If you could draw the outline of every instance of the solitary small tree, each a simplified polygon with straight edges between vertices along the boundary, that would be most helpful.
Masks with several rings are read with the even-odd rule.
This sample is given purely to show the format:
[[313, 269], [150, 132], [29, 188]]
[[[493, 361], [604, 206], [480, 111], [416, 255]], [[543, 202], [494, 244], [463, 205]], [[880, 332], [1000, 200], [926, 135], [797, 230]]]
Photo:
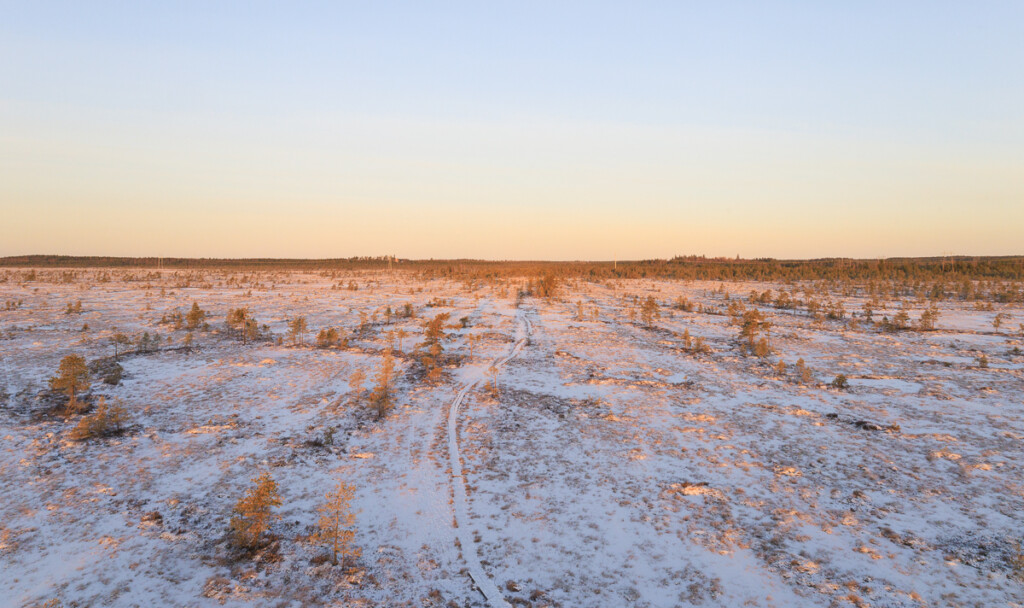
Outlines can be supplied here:
[[121, 332], [115, 332], [110, 340], [114, 347], [115, 355], [115, 360], [119, 360], [119, 347], [128, 347], [131, 343], [130, 338], [125, 334]]
[[258, 548], [272, 521], [280, 518], [270, 509], [281, 505], [277, 484], [267, 471], [252, 480], [255, 485], [237, 502], [233, 510], [234, 514], [229, 524], [235, 542], [239, 547], [250, 550]]
[[375, 387], [371, 396], [371, 404], [375, 408], [377, 419], [383, 419], [391, 408], [393, 400], [393, 392], [392, 388], [394, 368], [393, 357], [390, 349], [386, 349], [382, 360], [381, 367], [377, 374]]
[[199, 306], [197, 302], [193, 302], [192, 306], [186, 317], [187, 329], [192, 330], [199, 328], [205, 320], [206, 314]]
[[487, 387], [492, 396], [496, 398], [500, 395], [498, 384], [498, 379], [499, 371], [497, 367], [492, 365], [487, 369], [487, 373], [490, 378], [490, 382], [488, 383]]
[[353, 485], [339, 482], [335, 489], [326, 494], [326, 502], [317, 509], [320, 514], [317, 531], [314, 535], [314, 539], [327, 545], [331, 550], [332, 564], [337, 565], [339, 555], [343, 562], [348, 558], [358, 558], [361, 553], [360, 548], [352, 546], [354, 535], [355, 514], [351, 510], [350, 503], [354, 497], [355, 489]]
[[350, 389], [357, 400], [362, 396], [364, 390], [364, 384], [366, 377], [365, 372], [361, 369], [356, 369], [349, 375], [348, 384]]
[[471, 334], [467, 337], [467, 341], [469, 346], [469, 358], [472, 359], [473, 358], [474, 348], [481, 340], [482, 336], [475, 334]]
[[421, 358], [421, 362], [426, 370], [427, 379], [431, 382], [438, 382], [442, 376], [442, 370], [441, 366], [443, 354], [442, 342], [446, 335], [443, 330], [444, 324], [449, 318], [449, 313], [441, 313], [425, 323], [424, 340], [422, 347], [426, 352]]
[[90, 380], [89, 374], [85, 359], [79, 355], [68, 355], [61, 360], [57, 373], [49, 382], [51, 389], [65, 392], [69, 398], [67, 406], [68, 411], [74, 411], [78, 409], [77, 394], [88, 388]]

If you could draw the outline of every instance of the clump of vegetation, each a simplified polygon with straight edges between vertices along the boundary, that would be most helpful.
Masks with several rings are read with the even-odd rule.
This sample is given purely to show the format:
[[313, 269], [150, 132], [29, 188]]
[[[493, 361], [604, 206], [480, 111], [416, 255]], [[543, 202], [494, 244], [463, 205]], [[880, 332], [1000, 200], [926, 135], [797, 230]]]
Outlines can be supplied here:
[[100, 378], [103, 383], [113, 386], [119, 385], [122, 379], [124, 370], [118, 362], [116, 358], [106, 357], [91, 361], [88, 366], [90, 375]]
[[683, 296], [679, 296], [675, 302], [673, 306], [674, 309], [685, 312], [693, 312], [695, 308], [693, 302]]
[[891, 320], [887, 317], [883, 317], [882, 326], [887, 332], [894, 332], [905, 331], [911, 327], [909, 314], [905, 310], [901, 310], [895, 314]]
[[137, 340], [136, 345], [136, 353], [148, 353], [158, 350], [161, 342], [162, 341], [159, 335], [155, 333], [151, 336], [148, 331], [142, 334]]
[[265, 534], [269, 531], [271, 523], [280, 517], [271, 510], [281, 505], [277, 484], [267, 471], [252, 480], [254, 484], [236, 504], [233, 510], [234, 515], [230, 520], [229, 525], [233, 542], [239, 547], [246, 550], [258, 549], [263, 543]]
[[107, 406], [106, 400], [100, 397], [93, 413], [83, 417], [70, 433], [70, 438], [77, 441], [81, 441], [115, 435], [122, 433], [127, 417], [125, 409], [117, 404]]
[[171, 325], [176, 330], [180, 329], [184, 326], [183, 315], [178, 311], [173, 311], [170, 315], [164, 314], [158, 324], [163, 325]]
[[226, 322], [228, 329], [241, 338], [243, 344], [249, 341], [257, 339], [260, 334], [258, 324], [247, 307], [243, 307], [229, 311]]
[[321, 348], [328, 348], [341, 344], [341, 339], [339, 329], [331, 327], [320, 330], [316, 336], [317, 346]]
[[84, 357], [77, 355], [67, 355], [61, 360], [56, 374], [48, 381], [52, 390], [66, 393], [69, 399], [64, 409], [69, 413], [75, 413], [82, 407], [78, 400], [79, 393], [88, 389], [90, 382], [90, 376]]
[[840, 390], [845, 390], [849, 388], [849, 383], [847, 377], [843, 374], [839, 374], [831, 381], [830, 385], [834, 388]]
[[810, 369], [806, 366], [805, 361], [800, 357], [795, 364], [795, 371], [800, 382], [804, 384], [810, 383], [813, 379], [813, 375]]
[[73, 303], [68, 303], [66, 307], [65, 314], [69, 315], [74, 314], [82, 314], [83, 310], [81, 301], [80, 300]]
[[355, 493], [355, 486], [340, 481], [334, 489], [326, 494], [326, 502], [316, 509], [321, 513], [313, 539], [324, 544], [331, 550], [331, 564], [338, 565], [340, 556], [343, 563], [348, 560], [358, 558], [361, 554], [361, 550], [353, 545], [355, 517], [350, 505]]
[[528, 283], [526, 289], [521, 295], [532, 295], [546, 299], [550, 299], [556, 296], [559, 286], [559, 278], [553, 273], [546, 273], [537, 279], [531, 278]]
[[657, 302], [652, 296], [648, 296], [641, 305], [640, 310], [640, 314], [641, 320], [645, 327], [652, 327], [656, 319], [660, 318], [660, 313]]
[[294, 345], [303, 345], [305, 333], [307, 329], [307, 319], [303, 316], [298, 316], [289, 322], [289, 335]]

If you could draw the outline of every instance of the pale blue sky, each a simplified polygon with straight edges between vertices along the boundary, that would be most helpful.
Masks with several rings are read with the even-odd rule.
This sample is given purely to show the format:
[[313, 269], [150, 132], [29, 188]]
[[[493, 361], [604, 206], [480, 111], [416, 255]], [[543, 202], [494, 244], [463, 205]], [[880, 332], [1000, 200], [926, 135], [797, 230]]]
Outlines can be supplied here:
[[326, 257], [391, 253], [407, 257], [567, 258], [656, 257], [691, 254], [793, 257], [1024, 253], [1024, 2], [516, 3], [186, 3], [0, 2], [0, 255], [30, 253]]

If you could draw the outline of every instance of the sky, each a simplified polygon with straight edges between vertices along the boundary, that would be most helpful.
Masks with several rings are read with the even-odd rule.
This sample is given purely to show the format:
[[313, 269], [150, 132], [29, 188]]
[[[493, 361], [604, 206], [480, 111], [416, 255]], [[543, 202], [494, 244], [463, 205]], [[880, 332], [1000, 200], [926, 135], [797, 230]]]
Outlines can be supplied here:
[[0, 255], [42, 254], [219, 257], [341, 257], [391, 254], [407, 258], [570, 259], [637, 259], [690, 255], [796, 258], [1024, 254], [1024, 2], [869, 2], [530, 2], [61, 2], [0, 0]]

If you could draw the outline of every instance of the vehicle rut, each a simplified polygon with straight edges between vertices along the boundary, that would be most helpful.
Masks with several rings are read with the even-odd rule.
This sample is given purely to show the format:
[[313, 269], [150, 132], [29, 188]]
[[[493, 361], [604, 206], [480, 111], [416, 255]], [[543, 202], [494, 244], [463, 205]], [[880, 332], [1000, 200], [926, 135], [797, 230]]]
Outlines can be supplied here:
[[[455, 518], [456, 534], [471, 577], [491, 607], [511, 608], [495, 584], [483, 570], [474, 536], [468, 526], [468, 499], [465, 477], [463, 473], [457, 428], [459, 411], [467, 396], [483, 380], [479, 378], [466, 384], [461, 388], [450, 406], [448, 418], [448, 442], [455, 510]], [[508, 354], [495, 360], [492, 365], [498, 369], [520, 353], [530, 336], [531, 324], [520, 311], [517, 315], [519, 337]]]

